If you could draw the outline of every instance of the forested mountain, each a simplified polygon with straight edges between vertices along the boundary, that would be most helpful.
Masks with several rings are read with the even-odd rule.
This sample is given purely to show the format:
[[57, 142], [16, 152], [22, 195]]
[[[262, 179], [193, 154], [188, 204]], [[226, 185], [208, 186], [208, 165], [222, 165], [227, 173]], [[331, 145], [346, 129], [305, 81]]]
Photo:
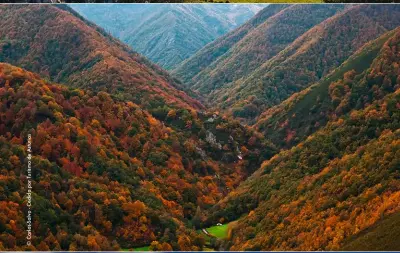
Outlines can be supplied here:
[[0, 12], [0, 61], [7, 62], [20, 66], [49, 78], [53, 81], [63, 83], [71, 86], [109, 92], [116, 96], [131, 100], [147, 108], [153, 107], [152, 103], [164, 103], [185, 108], [202, 108], [201, 104], [181, 90], [179, 82], [171, 78], [166, 72], [106, 33], [98, 27], [80, 17], [66, 6], [42, 5], [1, 5]]
[[259, 110], [279, 103], [294, 93], [300, 91], [319, 80], [341, 64], [353, 53], [367, 42], [376, 38], [385, 32], [391, 30], [400, 25], [400, 6], [380, 5], [359, 5], [348, 9], [312, 28], [277, 55], [272, 59], [264, 63], [247, 77], [234, 83], [232, 87], [217, 93], [215, 97], [230, 97], [229, 101], [225, 102], [225, 107], [235, 105], [233, 111], [234, 115], [251, 118], [258, 112], [255, 108]]
[[262, 5], [212, 5], [196, 4], [186, 5], [166, 4], [150, 5], [146, 4], [128, 5], [99, 5], [97, 6], [76, 4], [70, 6], [75, 10], [85, 17], [98, 25], [133, 48], [135, 50], [148, 58], [162, 67], [167, 69], [171, 69], [194, 53], [208, 43], [240, 25], [249, 19], [262, 8]]
[[[25, 171], [27, 135], [32, 133], [33, 151], [33, 166], [37, 169], [33, 185], [35, 208], [34, 221], [35, 237], [32, 244], [39, 250], [109, 250], [137, 247], [155, 242], [154, 248], [166, 250], [201, 250], [205, 242], [192, 228], [203, 212], [219, 200], [260, 166], [262, 161], [270, 157], [276, 152], [274, 147], [260, 135], [248, 127], [214, 113], [201, 112], [203, 106], [178, 88], [179, 84], [164, 71], [64, 6], [0, 6], [2, 18], [0, 28], [1, 43], [0, 60], [36, 71], [39, 75], [6, 64], [0, 64], [0, 118], [2, 189], [0, 224], [0, 249], [25, 249], [24, 197], [26, 190]], [[68, 87], [56, 85], [52, 81], [63, 83]], [[51, 81], [40, 79], [40, 75]]]
[[175, 68], [172, 72], [186, 83], [190, 82], [196, 75], [223, 55], [232, 47], [242, 39], [250, 32], [269, 18], [273, 16], [288, 6], [289, 5], [269, 5], [269, 6], [260, 11], [251, 19], [239, 28], [234, 30], [226, 35], [219, 38], [213, 42], [210, 43], [200, 50], [192, 57], [185, 61]]
[[[0, 9], [0, 197], [0, 250], [90, 250], [123, 250], [146, 246], [152, 250], [166, 251], [217, 250], [398, 250], [399, 230], [392, 227], [397, 224], [400, 211], [400, 29], [400, 7], [394, 5], [269, 5], [246, 23], [209, 44], [178, 66], [173, 72], [177, 79], [65, 5], [2, 5]], [[178, 7], [147, 21], [160, 22], [160, 43], [170, 39], [165, 17], [215, 15], [225, 7]], [[27, 145], [30, 134], [32, 146], [33, 246], [26, 246]], [[220, 237], [209, 235], [208, 227], [223, 222], [224, 234]], [[103, 8], [98, 9], [111, 21], [116, 19], [114, 12]], [[139, 5], [136, 14], [149, 12], [146, 5]], [[140, 34], [150, 28], [143, 24], [134, 31]], [[147, 20], [138, 14], [130, 20]], [[122, 30], [128, 24], [115, 22]]]
[[[228, 84], [249, 74], [266, 61], [273, 57], [310, 28], [343, 9], [343, 5], [332, 5], [328, 6], [312, 5], [270, 5], [265, 8], [254, 18], [244, 25], [244, 30], [248, 30], [246, 34], [240, 34], [241, 28], [229, 34], [207, 46], [210, 50], [202, 50], [197, 54], [190, 58], [172, 72], [177, 74], [176, 75], [184, 80], [189, 80], [188, 84], [194, 89], [206, 94], [222, 88], [223, 86]], [[204, 57], [208, 57], [210, 53], [213, 61], [203, 67], [198, 68], [198, 74], [192, 70], [186, 72], [186, 68], [191, 68], [191, 62], [197, 62]], [[311, 12], [315, 15], [307, 15]], [[220, 42], [224, 43], [220, 46]], [[189, 76], [185, 75], [189, 72]]]
[[132, 102], [119, 102], [106, 92], [95, 93], [78, 89], [70, 89], [41, 80], [39, 76], [7, 64], [0, 64], [0, 157], [1, 177], [0, 224], [1, 231], [0, 242], [1, 250], [25, 250], [25, 239], [24, 197], [26, 190], [26, 173], [25, 169], [27, 136], [32, 134], [32, 166], [36, 169], [33, 180], [34, 224], [35, 236], [32, 243], [39, 250], [114, 250], [148, 245], [157, 240], [163, 250], [201, 250], [205, 242], [194, 231], [186, 228], [188, 220], [192, 220], [198, 208], [208, 209], [259, 166], [263, 160], [271, 157], [275, 150], [262, 136], [236, 122], [226, 120], [215, 115], [201, 114], [195, 111], [188, 114], [187, 110], [171, 110], [165, 121], [179, 128], [182, 124], [182, 130], [176, 131], [168, 127]]
[[[253, 123], [256, 117], [267, 108], [280, 103], [292, 94], [305, 88], [323, 77], [338, 66], [365, 43], [400, 24], [399, 16], [400, 10], [397, 6], [380, 5], [349, 6], [343, 10], [344, 6], [338, 5], [331, 6], [332, 10], [325, 6], [308, 6], [297, 5], [287, 7], [267, 20], [231, 47], [208, 67], [202, 70], [191, 78], [185, 77], [185, 65], [190, 65], [191, 61], [196, 61], [196, 57], [202, 57], [202, 51], [185, 62], [174, 72], [178, 76], [183, 76], [184, 80], [193, 85], [192, 88], [206, 94], [209, 101], [218, 107], [230, 111], [235, 117], [244, 118]], [[274, 20], [280, 29], [275, 32], [271, 31]], [[321, 14], [320, 18], [316, 15], [307, 15], [303, 13], [310, 11]], [[286, 26], [291, 32], [286, 32], [281, 26]]]
[[[295, 94], [277, 106], [273, 107], [262, 114], [259, 118], [255, 126], [258, 130], [266, 135], [277, 145], [281, 147], [290, 147], [302, 141], [317, 130], [325, 125], [330, 119], [334, 119], [343, 115], [355, 108], [359, 109], [375, 100], [381, 98], [388, 93], [393, 92], [393, 84], [395, 84], [398, 73], [392, 72], [390, 79], [385, 80], [384, 86], [381, 86], [353, 85], [355, 80], [359, 80], [362, 76], [360, 74], [367, 70], [372, 62], [377, 56], [388, 37], [393, 36], [394, 30], [369, 43], [362, 48], [362, 50], [352, 56], [339, 67], [320, 81], [308, 88], [300, 92]], [[362, 82], [372, 83], [371, 76]], [[376, 91], [374, 94], [372, 90]]]
[[[400, 211], [400, 122], [400, 81], [399, 77], [400, 29], [395, 29], [365, 46], [353, 56], [333, 75], [325, 79], [329, 84], [322, 82], [300, 94], [287, 105], [307, 106], [299, 100], [307, 101], [311, 105], [316, 96], [321, 95], [321, 104], [315, 104], [316, 109], [331, 103], [331, 108], [338, 110], [338, 115], [331, 118], [325, 126], [291, 149], [282, 151], [266, 162], [253, 175], [213, 208], [208, 222], [233, 220], [241, 217], [231, 231], [230, 238], [225, 247], [234, 250], [336, 250], [341, 248], [346, 239], [370, 227], [386, 216]], [[302, 122], [310, 127], [317, 123], [310, 117]], [[328, 95], [332, 99], [323, 99]], [[327, 85], [329, 92], [324, 92]], [[321, 92], [314, 93], [315, 89]], [[286, 118], [291, 118], [290, 113]]]

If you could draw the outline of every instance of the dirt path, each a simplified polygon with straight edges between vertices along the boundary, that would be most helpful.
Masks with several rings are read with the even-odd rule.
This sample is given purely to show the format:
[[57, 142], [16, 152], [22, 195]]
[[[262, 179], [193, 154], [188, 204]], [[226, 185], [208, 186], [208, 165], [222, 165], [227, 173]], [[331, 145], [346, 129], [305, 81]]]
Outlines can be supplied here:
[[204, 228], [203, 227], [202, 232], [208, 236], [212, 237], [212, 235]]

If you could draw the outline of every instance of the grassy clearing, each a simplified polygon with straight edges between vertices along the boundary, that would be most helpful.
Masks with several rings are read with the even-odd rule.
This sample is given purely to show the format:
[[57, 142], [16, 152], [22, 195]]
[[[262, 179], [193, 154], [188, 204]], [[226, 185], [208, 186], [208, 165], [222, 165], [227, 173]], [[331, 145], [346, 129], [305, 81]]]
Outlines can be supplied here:
[[[219, 239], [223, 239], [227, 237], [228, 233], [228, 226], [230, 223], [226, 224], [224, 224], [220, 226], [214, 226], [207, 228], [206, 229], [210, 235]], [[209, 247], [208, 248], [210, 241], [211, 237], [207, 235], [203, 232], [201, 230], [197, 230], [198, 233], [203, 235], [202, 236], [205, 238], [206, 242], [206, 245], [203, 250], [204, 251], [215, 251], [215, 250]], [[150, 251], [149, 248], [149, 246], [145, 246], [145, 247], [134, 248], [133, 251]], [[131, 251], [133, 250], [127, 249], [123, 249], [123, 251]]]
[[216, 251], [213, 249], [208, 247], [204, 247], [203, 250], [204, 251], [210, 252], [211, 251]]
[[220, 239], [226, 238], [228, 233], [228, 224], [222, 224], [224, 225], [217, 226], [213, 226], [206, 229], [211, 235], [216, 237]]
[[145, 247], [134, 248], [133, 251], [150, 251], [149, 248], [151, 246], [143, 246]]

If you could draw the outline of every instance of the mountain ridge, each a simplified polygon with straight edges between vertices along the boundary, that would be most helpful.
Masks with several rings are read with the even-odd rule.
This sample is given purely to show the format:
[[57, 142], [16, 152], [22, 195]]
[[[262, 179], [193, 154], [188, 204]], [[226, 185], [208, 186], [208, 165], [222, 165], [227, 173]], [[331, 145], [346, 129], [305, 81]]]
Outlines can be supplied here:
[[[218, 57], [227, 52], [232, 45], [241, 39], [250, 31], [255, 28], [259, 25], [266, 19], [287, 6], [288, 5], [271, 5], [259, 12], [252, 18], [247, 22], [240, 27], [232, 31], [225, 36], [223, 36], [205, 46], [205, 47], [201, 49], [193, 56], [183, 62], [176, 67], [172, 72], [180, 78], [186, 83], [190, 82], [190, 80], [197, 74], [192, 73], [194, 68], [195, 72], [199, 67], [201, 69], [210, 64]], [[201, 60], [197, 60], [197, 58], [201, 58]]]
[[[0, 56], [0, 60], [19, 65], [46, 76], [54, 81], [69, 84], [75, 87], [102, 89], [130, 99], [140, 104], [148, 106], [149, 98], [164, 99], [166, 103], [178, 105], [187, 108], [203, 108], [200, 102], [190, 97], [180, 88], [181, 84], [172, 78], [163, 70], [135, 52], [117, 40], [100, 32], [98, 27], [83, 20], [67, 10], [61, 9], [51, 5], [33, 6], [26, 8], [19, 6], [2, 6], [0, 10], [3, 14], [2, 25], [3, 29], [0, 30], [0, 35], [2, 39], [2, 48]], [[15, 30], [20, 33], [13, 33], [6, 27], [12, 27], [12, 23], [18, 23], [22, 25]], [[25, 16], [18, 12], [26, 12]], [[27, 22], [21, 19], [29, 20], [35, 19]], [[58, 27], [62, 24], [62, 29]]]
[[[247, 40], [257, 44], [263, 45], [262, 40], [256, 39], [250, 39], [251, 33], [258, 34], [254, 30], [239, 42], [225, 52], [238, 51], [237, 55], [244, 57], [240, 50], [248, 50], [249, 60], [254, 62], [254, 66], [246, 60], [234, 60], [234, 53], [226, 53], [215, 60], [210, 66], [193, 76], [192, 80], [183, 73], [179, 74], [186, 67], [182, 65], [173, 73], [187, 82], [191, 88], [204, 94], [212, 107], [227, 112], [235, 117], [240, 119], [247, 123], [254, 124], [257, 118], [262, 112], [270, 107], [278, 104], [292, 94], [305, 88], [320, 79], [338, 66], [365, 43], [392, 29], [398, 25], [397, 15], [399, 10], [386, 5], [355, 5], [349, 6], [337, 5], [329, 12], [324, 13], [321, 6], [321, 19], [307, 22], [315, 22], [315, 24], [307, 24], [307, 29], [303, 29], [295, 39], [283, 45], [277, 44], [278, 48], [267, 60], [257, 56], [256, 46], [238, 47], [238, 43], [245, 45]], [[286, 13], [301, 11], [308, 11], [302, 6], [290, 6], [285, 8], [273, 18], [277, 18]], [[196, 62], [196, 56], [200, 59], [201, 55], [195, 55], [192, 60], [187, 60], [184, 64], [191, 66], [191, 61]], [[265, 22], [264, 27], [271, 26], [271, 22]], [[244, 68], [245, 72], [240, 72], [236, 68]], [[297, 15], [292, 15], [291, 19], [298, 19]], [[289, 24], [285, 17], [282, 21]], [[262, 30], [262, 24], [256, 28]], [[285, 36], [281, 30], [279, 36]], [[232, 71], [231, 64], [235, 65]], [[351, 27], [346, 24], [353, 23]], [[218, 67], [218, 60], [221, 68]], [[229, 68], [229, 72], [224, 70]], [[315, 8], [311, 6], [307, 8]]]
[[[84, 5], [70, 5], [76, 10], [89, 19], [103, 27], [129, 45], [134, 49], [162, 67], [167, 69], [171, 69], [206, 44], [236, 27], [256, 13], [262, 7], [259, 5], [250, 6], [240, 5], [219, 5], [212, 7], [205, 5], [182, 5], [163, 4], [159, 5], [149, 6], [143, 5], [125, 6], [113, 5], [105, 6], [94, 9]], [[166, 22], [170, 25], [165, 26]]]
[[[264, 61], [264, 58], [268, 59], [284, 48], [286, 44], [290, 43], [299, 35], [306, 31], [308, 27], [312, 27], [313, 22], [318, 23], [323, 20], [328, 16], [333, 15], [335, 9], [340, 9], [340, 7], [333, 7], [324, 8], [312, 5], [308, 6], [284, 5], [283, 9], [279, 9], [270, 16], [266, 16], [267, 19], [239, 41], [225, 54], [217, 59], [211, 66], [201, 73], [194, 77], [195, 81], [194, 88], [197, 89], [201, 88], [205, 92], [210, 91], [204, 86], [213, 83], [213, 86], [217, 86], [227, 74], [223, 69], [220, 70], [216, 65], [227, 67], [225, 59], [229, 58], [240, 57], [236, 60], [243, 58], [241, 52], [248, 53], [248, 58], [254, 61], [254, 66], [249, 65], [244, 62], [237, 61], [229, 62], [229, 66], [233, 64], [241, 64], [246, 65], [246, 70], [239, 70], [247, 73], [253, 71], [256, 66]], [[309, 12], [311, 9], [315, 9], [316, 13], [314, 21], [310, 20], [309, 22], [299, 23], [299, 18], [312, 19], [312, 17], [308, 17], [305, 13]], [[292, 25], [291, 29], [298, 28], [291, 34], [285, 34], [282, 30], [288, 27]], [[217, 77], [212, 80], [213, 76], [217, 76], [216, 71], [221, 71], [221, 77]], [[280, 7], [268, 6], [263, 11], [268, 12], [270, 8], [278, 8]], [[233, 66], [235, 74], [239, 66]], [[237, 79], [237, 77], [230, 77], [228, 81]], [[253, 46], [246, 46], [248, 40]], [[262, 46], [254, 46], [254, 43], [256, 43]], [[285, 35], [290, 37], [285, 40]], [[207, 81], [205, 85], [200, 83]], [[250, 49], [250, 53], [245, 51]], [[276, 49], [272, 48], [273, 46], [276, 46]], [[212, 75], [209, 78], [207, 74]], [[259, 53], [262, 57], [257, 56]], [[195, 86], [197, 82], [199, 86]], [[210, 81], [205, 80], [208, 78]]]
[[[276, 145], [279, 141], [284, 146], [296, 144], [317, 129], [325, 125], [326, 121], [343, 114], [345, 112], [340, 112], [338, 103], [333, 107], [332, 98], [329, 94], [330, 83], [343, 79], [346, 74], [350, 77], [363, 71], [367, 68], [378, 52], [387, 38], [396, 32], [398, 28], [389, 32], [377, 39], [369, 42], [356, 52], [338, 68], [320, 81], [306, 89], [293, 95], [289, 98], [277, 106], [271, 108], [263, 113], [258, 119], [255, 128], [267, 135], [272, 139]], [[306, 96], [312, 98], [313, 102], [306, 100]], [[299, 132], [298, 138], [295, 132]], [[289, 140], [287, 134], [291, 134]], [[368, 53], [362, 53], [363, 50]], [[355, 71], [353, 74], [349, 71]], [[283, 139], [286, 143], [282, 143]]]

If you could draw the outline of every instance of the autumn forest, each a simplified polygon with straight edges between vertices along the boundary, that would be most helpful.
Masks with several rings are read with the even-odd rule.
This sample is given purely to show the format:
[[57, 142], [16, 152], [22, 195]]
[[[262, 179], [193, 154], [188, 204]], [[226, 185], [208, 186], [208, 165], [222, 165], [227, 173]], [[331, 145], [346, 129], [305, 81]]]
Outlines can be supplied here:
[[[170, 6], [164, 8], [139, 5], [120, 15], [121, 9], [67, 5], [0, 5], [0, 251], [246, 251], [399, 250], [400, 222], [400, 5], [312, 5], [289, 5], [283, 4], [231, 7]], [[147, 25], [132, 27], [124, 19], [139, 13]], [[27, 214], [32, 211], [31, 238], [27, 230]], [[138, 36], [141, 28], [151, 37]], [[206, 41], [199, 41], [203, 33], [209, 36]], [[28, 163], [33, 173], [28, 175]]]

